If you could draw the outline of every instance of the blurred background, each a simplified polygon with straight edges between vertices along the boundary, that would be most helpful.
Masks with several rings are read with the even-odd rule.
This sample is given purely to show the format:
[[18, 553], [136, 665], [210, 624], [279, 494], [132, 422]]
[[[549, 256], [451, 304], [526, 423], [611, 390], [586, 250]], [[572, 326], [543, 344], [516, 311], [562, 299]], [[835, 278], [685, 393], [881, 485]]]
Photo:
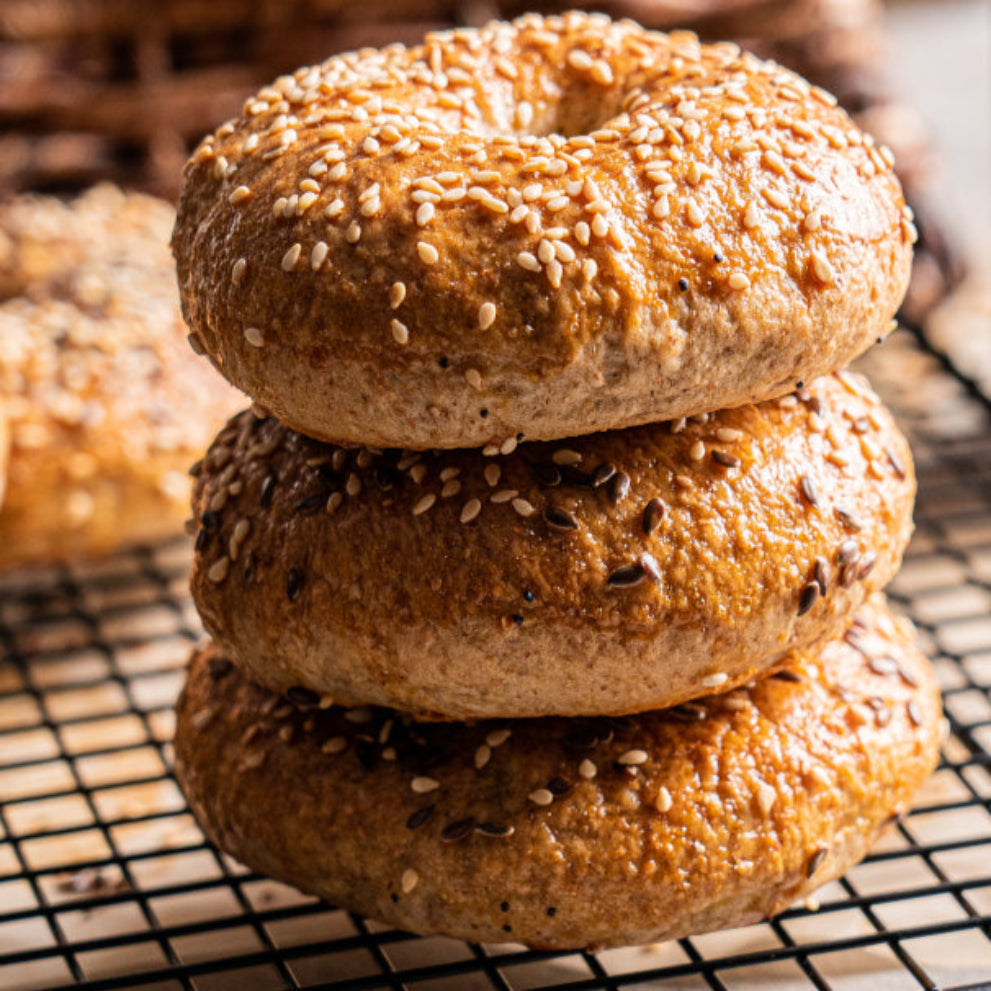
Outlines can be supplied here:
[[[969, 285], [963, 309], [932, 325], [940, 346], [960, 353], [974, 377], [991, 386], [987, 271], [991, 268], [991, 4], [986, 0], [744, 0], [609, 0], [595, 4], [527, 3], [522, 0], [363, 0], [163, 0], [146, 6], [126, 0], [4, 0], [0, 5], [0, 196], [22, 190], [70, 192], [104, 178], [174, 200], [186, 154], [202, 135], [237, 111], [245, 95], [277, 75], [342, 50], [396, 41], [414, 42], [428, 30], [516, 15], [533, 6], [543, 10], [584, 6], [634, 18], [651, 27], [690, 26], [706, 39], [729, 38], [792, 67], [837, 94], [860, 123], [893, 149], [922, 234], [914, 283], [902, 317], [919, 326], [967, 272], [982, 277]], [[945, 324], [968, 324], [966, 334]]]

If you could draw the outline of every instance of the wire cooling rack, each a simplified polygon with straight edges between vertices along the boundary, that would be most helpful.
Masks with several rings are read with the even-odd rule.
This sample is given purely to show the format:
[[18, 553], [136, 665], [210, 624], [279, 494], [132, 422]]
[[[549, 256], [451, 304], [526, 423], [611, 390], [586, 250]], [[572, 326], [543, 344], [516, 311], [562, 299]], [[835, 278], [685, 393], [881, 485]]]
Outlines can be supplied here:
[[909, 816], [889, 828], [867, 861], [818, 893], [819, 903], [796, 906], [764, 924], [650, 947], [591, 953], [539, 953], [516, 946], [472, 946], [446, 939], [413, 937], [338, 910], [246, 871], [204, 841], [170, 773], [173, 704], [190, 644], [202, 634], [185, 589], [189, 550], [185, 542], [135, 550], [97, 563], [0, 577], [0, 907], [0, 988], [145, 988], [208, 991], [308, 987], [426, 991], [522, 991], [532, 989], [773, 989], [971, 989], [991, 987], [991, 404], [905, 332], [871, 354], [868, 371], [913, 438], [920, 478], [916, 536], [891, 594], [894, 604], [915, 619], [941, 679], [950, 726], [941, 764]]

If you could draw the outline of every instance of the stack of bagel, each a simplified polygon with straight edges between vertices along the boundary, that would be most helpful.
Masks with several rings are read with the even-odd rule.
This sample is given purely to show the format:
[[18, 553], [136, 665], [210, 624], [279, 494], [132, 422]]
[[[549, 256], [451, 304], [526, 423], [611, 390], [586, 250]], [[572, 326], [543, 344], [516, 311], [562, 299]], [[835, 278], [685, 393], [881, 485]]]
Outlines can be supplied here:
[[910, 534], [915, 482], [907, 443], [867, 382], [842, 367], [887, 331], [908, 281], [914, 230], [887, 152], [855, 128], [829, 95], [777, 66], [685, 33], [657, 34], [601, 16], [569, 13], [429, 36], [422, 47], [358, 51], [276, 80], [199, 147], [188, 165], [173, 243], [191, 343], [255, 401], [223, 429], [195, 471], [193, 595], [212, 642], [196, 650], [178, 710], [176, 770], [193, 809], [211, 839], [251, 867], [406, 930], [553, 948], [643, 943], [751, 921], [776, 912], [858, 862], [883, 823], [903, 811], [936, 761], [941, 707], [930, 666], [879, 593], [896, 571]]

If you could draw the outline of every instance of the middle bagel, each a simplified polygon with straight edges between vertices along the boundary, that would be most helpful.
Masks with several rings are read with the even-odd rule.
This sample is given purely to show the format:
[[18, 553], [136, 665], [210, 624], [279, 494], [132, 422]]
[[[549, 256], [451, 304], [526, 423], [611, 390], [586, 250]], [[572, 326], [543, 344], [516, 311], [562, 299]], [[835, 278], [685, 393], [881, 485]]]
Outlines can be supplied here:
[[863, 378], [840, 372], [782, 399], [679, 421], [589, 436], [557, 444], [509, 442], [489, 457], [475, 450], [427, 454], [334, 447], [247, 412], [230, 421], [197, 469], [194, 511], [198, 533], [191, 588], [204, 624], [221, 649], [236, 657], [251, 678], [272, 690], [349, 705], [384, 705], [438, 719], [629, 713], [663, 707], [741, 684], [779, 663], [787, 651], [839, 633], [852, 611], [893, 576], [911, 532], [914, 479], [907, 443]]

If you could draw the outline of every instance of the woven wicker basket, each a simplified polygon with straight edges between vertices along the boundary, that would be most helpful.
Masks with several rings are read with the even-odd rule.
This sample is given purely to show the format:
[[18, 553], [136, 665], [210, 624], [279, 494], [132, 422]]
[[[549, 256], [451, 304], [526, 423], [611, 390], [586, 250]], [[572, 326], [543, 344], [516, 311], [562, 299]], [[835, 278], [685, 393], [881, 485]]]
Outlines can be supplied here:
[[[334, 52], [395, 41], [414, 42], [429, 30], [517, 15], [528, 9], [556, 10], [587, 6], [658, 28], [689, 27], [705, 38], [729, 38], [792, 67], [837, 94], [853, 113], [868, 113], [879, 138], [895, 148], [902, 178], [916, 207], [923, 196], [927, 158], [924, 141], [905, 142], [904, 114], [891, 115], [875, 66], [880, 43], [880, 0], [608, 0], [596, 3], [530, 3], [511, 0], [360, 0], [158, 0], [150, 5], [127, 0], [0, 0], [0, 196], [25, 189], [73, 192], [102, 178], [174, 199], [184, 161], [193, 143], [240, 107], [245, 95], [279, 74], [322, 59]], [[923, 209], [921, 266], [907, 315], [919, 316], [955, 277], [953, 262]]]

